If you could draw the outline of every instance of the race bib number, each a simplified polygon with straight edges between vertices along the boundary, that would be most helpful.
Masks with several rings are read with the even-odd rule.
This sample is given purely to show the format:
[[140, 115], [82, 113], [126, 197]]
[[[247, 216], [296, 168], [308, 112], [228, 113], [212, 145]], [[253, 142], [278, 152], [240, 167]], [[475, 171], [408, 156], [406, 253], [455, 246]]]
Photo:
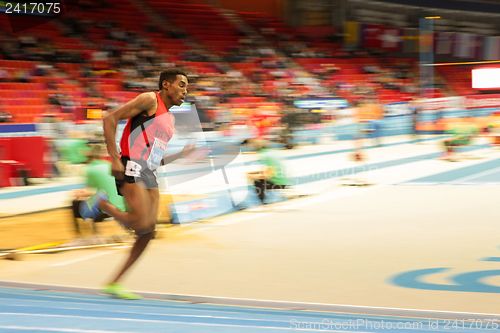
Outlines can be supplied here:
[[131, 160], [128, 160], [126, 165], [125, 168], [125, 175], [127, 176], [136, 177], [140, 177], [140, 173], [142, 169], [142, 166], [139, 164]]
[[153, 145], [151, 149], [147, 163], [149, 169], [154, 170], [158, 168], [161, 164], [161, 162], [166, 153], [167, 147], [167, 143], [157, 138], [155, 138]]

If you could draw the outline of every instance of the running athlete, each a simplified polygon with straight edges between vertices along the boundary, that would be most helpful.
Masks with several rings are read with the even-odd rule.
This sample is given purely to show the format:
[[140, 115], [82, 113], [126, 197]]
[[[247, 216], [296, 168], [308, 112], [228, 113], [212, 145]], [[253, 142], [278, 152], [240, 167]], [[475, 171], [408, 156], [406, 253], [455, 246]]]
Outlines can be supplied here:
[[[188, 79], [186, 73], [178, 69], [174, 68], [161, 72], [159, 80], [159, 91], [143, 93], [119, 108], [105, 116], [103, 123], [105, 140], [108, 152], [111, 157], [112, 173], [115, 178], [118, 191], [125, 199], [127, 211], [123, 212], [112, 205], [104, 194], [100, 195], [92, 206], [82, 205], [81, 215], [90, 218], [102, 211], [112, 216], [126, 227], [132, 229], [136, 235], [136, 240], [127, 259], [121, 268], [103, 291], [115, 297], [126, 299], [138, 299], [140, 296], [126, 290], [119, 282], [122, 277], [141, 255], [154, 235], [158, 212], [159, 194], [156, 170], [159, 166], [169, 163], [178, 158], [185, 157], [194, 151], [194, 146], [187, 144], [180, 153], [166, 156], [166, 150], [167, 144], [174, 134], [174, 117], [168, 110], [173, 106], [182, 104], [186, 97], [188, 86]], [[120, 154], [115, 141], [117, 125], [120, 119], [128, 119], [120, 143]]]

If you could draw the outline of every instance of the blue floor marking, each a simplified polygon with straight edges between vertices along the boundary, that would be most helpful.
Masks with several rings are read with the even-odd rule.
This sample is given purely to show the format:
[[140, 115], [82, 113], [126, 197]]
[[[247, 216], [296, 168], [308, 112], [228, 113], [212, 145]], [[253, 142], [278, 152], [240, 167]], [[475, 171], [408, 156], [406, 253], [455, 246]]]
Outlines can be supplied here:
[[447, 284], [443, 283], [435, 283], [425, 282], [426, 277], [431, 275], [443, 273], [451, 269], [439, 267], [441, 268], [428, 268], [404, 272], [396, 275], [389, 280], [390, 283], [401, 287], [425, 290], [452, 291], [457, 292], [491, 293], [500, 293], [500, 287], [491, 285], [481, 281], [486, 278], [500, 276], [500, 270], [488, 270], [468, 272], [455, 275], [449, 276], [450, 283]]
[[[430, 159], [438, 158], [442, 153], [427, 153], [429, 154], [418, 155], [405, 158], [373, 163], [368, 163], [363, 165], [328, 171], [310, 174], [311, 175], [300, 176], [292, 178], [293, 179], [292, 184], [301, 184], [310, 182], [320, 180], [343, 176], [356, 174], [362, 172], [390, 167], [397, 166]], [[489, 145], [479, 145], [467, 147], [467, 151], [471, 151], [485, 148]]]
[[[299, 159], [312, 158], [327, 155], [332, 155], [344, 153], [354, 152], [354, 148], [346, 148], [344, 149], [329, 151], [311, 153], [299, 154], [296, 155], [283, 157], [284, 160], [292, 160]], [[159, 173], [160, 177], [177, 176], [195, 173], [202, 173], [219, 169], [225, 165], [218, 165], [216, 164], [214, 168], [206, 167], [188, 170], [181, 170], [166, 172]], [[405, 144], [409, 144], [419, 142], [432, 141], [440, 139], [438, 138], [429, 138], [423, 139], [397, 142], [386, 144], [376, 145], [372, 145], [363, 147], [364, 150], [379, 148], [396, 146]], [[229, 167], [232, 168], [260, 164], [258, 161], [250, 161], [248, 162], [243, 162], [231, 164]]]
[[[427, 154], [413, 156], [405, 158], [392, 160], [381, 162], [348, 167], [340, 169], [336, 169], [319, 172], [293, 177], [289, 177], [289, 185], [294, 186], [345, 176], [351, 176], [363, 172], [407, 164], [430, 159], [434, 159], [440, 156], [440, 153], [429, 153]], [[256, 197], [253, 193], [254, 191], [252, 186], [246, 185], [242, 186], [234, 187], [229, 190], [231, 194], [242, 191], [247, 192], [248, 194], [241, 204], [245, 207], [251, 207], [260, 203], [251, 197]], [[227, 194], [228, 190], [223, 190], [204, 194], [207, 196], [213, 198], [213, 197], [224, 196]], [[475, 150], [484, 148], [484, 146], [482, 145], [468, 147], [468, 150]], [[199, 201], [199, 199], [194, 199], [181, 203], [185, 205]], [[234, 207], [228, 207], [224, 213], [232, 211]]]
[[[407, 164], [420, 161], [438, 158], [442, 153], [429, 153], [421, 155], [375, 163], [370, 163], [362, 165], [349, 167], [341, 169], [336, 169], [319, 172], [293, 177], [289, 177], [291, 185], [298, 185], [345, 176], [349, 176], [368, 171]], [[231, 188], [231, 192], [245, 191], [249, 191], [250, 186], [247, 185]], [[471, 151], [485, 148], [489, 145], [479, 145], [467, 147], [466, 151]], [[228, 191], [226, 190], [222, 190], [217, 192], [207, 193], [209, 195], [220, 195]]]
[[483, 260], [481, 261], [496, 262], [500, 262], [500, 257], [488, 257], [480, 260]]
[[27, 196], [37, 195], [64, 191], [68, 191], [82, 188], [85, 186], [82, 184], [71, 184], [67, 185], [63, 185], [45, 188], [29, 189], [22, 190], [13, 192], [0, 193], [0, 199], [12, 199]]
[[474, 183], [499, 183], [500, 181], [500, 170], [497, 170], [499, 171], [488, 173], [490, 174], [484, 175], [478, 175], [478, 177], [471, 178], [470, 180], [473, 180]]
[[[29, 189], [29, 188], [18, 191], [6, 193], [0, 193], [0, 199], [10, 199], [34, 195], [51, 193], [63, 191], [67, 191], [82, 188], [83, 184], [70, 184], [68, 185], [64, 185], [47, 188]], [[308, 158], [320, 156], [344, 153], [354, 151], [351, 147], [350, 149], [344, 149], [332, 151], [302, 154], [298, 155], [285, 157], [286, 160], [290, 160]], [[162, 177], [169, 176], [177, 176], [187, 174], [200, 173], [208, 171], [212, 171], [212, 168], [196, 168], [198, 169], [182, 170], [171, 172], [163, 172], [158, 175]], [[371, 149], [383, 147], [388, 147], [418, 142], [414, 140], [404, 141], [387, 144], [383, 144], [379, 146], [372, 145], [364, 148], [367, 149]], [[252, 165], [259, 162], [254, 161], [249, 162], [232, 164], [230, 167], [239, 167], [247, 165]], [[429, 138], [417, 140], [420, 142], [438, 140], [438, 138]]]
[[450, 182], [461, 179], [474, 174], [486, 171], [492, 169], [500, 167], [500, 159], [495, 159], [493, 160], [484, 162], [477, 164], [456, 169], [449, 171], [439, 173], [424, 177], [418, 178], [404, 182], [405, 184], [410, 183], [441, 183]]
[[[110, 308], [115, 309], [117, 305], [123, 310], [129, 310], [134, 311], [141, 310], [162, 310], [167, 308], [171, 311], [177, 311], [183, 314], [187, 309], [191, 312], [196, 311], [210, 311], [211, 313], [234, 314], [245, 313], [243, 314], [263, 315], [267, 316], [274, 315], [283, 315], [307, 317], [307, 318], [324, 317], [325, 313], [305, 312], [301, 312], [282, 310], [238, 307], [219, 305], [199, 304], [195, 304], [184, 302], [179, 302], [156, 300], [143, 300], [132, 302], [126, 302], [101, 296], [92, 296], [76, 294], [65, 294], [54, 292], [27, 291], [23, 293], [14, 293], [6, 290], [0, 293], [0, 299], [8, 301], [10, 305], [12, 300], [16, 301], [18, 305], [32, 303], [39, 304], [45, 302], [51, 303], [52, 302], [69, 307], [73, 307], [76, 305], [85, 306], [92, 304], [106, 309]], [[348, 315], [341, 314], [335, 315], [328, 313], [326, 314], [338, 318], [349, 318]]]

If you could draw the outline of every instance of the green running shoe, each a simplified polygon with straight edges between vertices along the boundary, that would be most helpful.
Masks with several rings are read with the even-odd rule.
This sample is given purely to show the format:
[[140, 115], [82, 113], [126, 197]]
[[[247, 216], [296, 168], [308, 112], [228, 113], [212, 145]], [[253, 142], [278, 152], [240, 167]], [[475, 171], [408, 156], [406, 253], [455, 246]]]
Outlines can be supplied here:
[[121, 284], [117, 283], [112, 283], [105, 286], [105, 288], [101, 291], [104, 293], [116, 298], [130, 300], [138, 300], [143, 298], [140, 295], [127, 291]]

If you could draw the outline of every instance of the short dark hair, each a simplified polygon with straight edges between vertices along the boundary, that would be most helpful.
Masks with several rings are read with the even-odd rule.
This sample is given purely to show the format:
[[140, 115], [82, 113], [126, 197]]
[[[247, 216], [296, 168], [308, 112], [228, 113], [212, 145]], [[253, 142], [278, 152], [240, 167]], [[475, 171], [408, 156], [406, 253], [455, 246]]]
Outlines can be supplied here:
[[171, 83], [173, 83], [176, 79], [177, 75], [182, 75], [187, 77], [187, 76], [186, 72], [181, 69], [177, 68], [170, 68], [166, 70], [165, 70], [160, 73], [159, 82], [159, 90], [161, 90], [163, 81], [167, 80]]

